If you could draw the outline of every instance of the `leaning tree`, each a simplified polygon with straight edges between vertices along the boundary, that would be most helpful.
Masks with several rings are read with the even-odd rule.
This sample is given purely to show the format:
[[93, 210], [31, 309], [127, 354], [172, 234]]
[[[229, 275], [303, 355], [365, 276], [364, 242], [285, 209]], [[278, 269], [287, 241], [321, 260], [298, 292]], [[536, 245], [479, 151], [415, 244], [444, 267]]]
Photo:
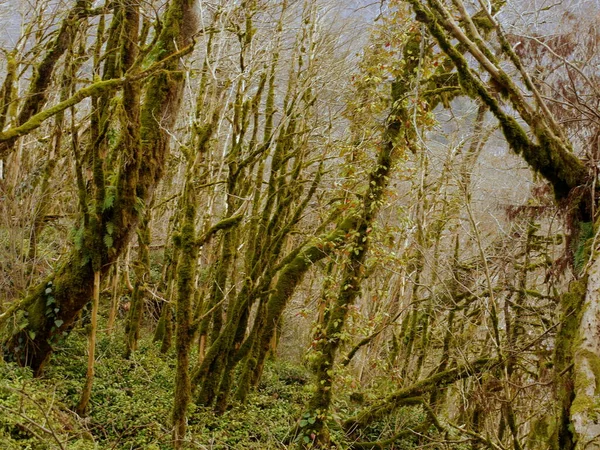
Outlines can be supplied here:
[[[193, 0], [175, 0], [169, 4], [159, 22], [151, 26], [140, 15], [141, 3], [121, 1], [93, 10], [89, 1], [78, 1], [64, 19], [56, 37], [33, 71], [29, 94], [19, 104], [19, 113], [14, 125], [0, 133], [0, 147], [3, 156], [13, 148], [18, 139], [33, 132], [51, 117], [68, 110], [77, 119], [76, 106], [88, 98], [92, 109], [77, 128], [86, 132], [73, 133], [73, 149], [80, 210], [80, 221], [72, 250], [64, 256], [57, 269], [20, 301], [16, 301], [1, 315], [3, 356], [31, 367], [39, 374], [52, 351], [54, 344], [67, 334], [79, 312], [91, 299], [94, 290], [111, 265], [125, 249], [164, 171], [171, 133], [179, 108], [185, 77], [181, 70], [181, 59], [193, 49], [193, 36], [198, 25]], [[93, 45], [91, 68], [93, 81], [54, 105], [48, 105], [47, 100], [57, 62], [72, 43], [76, 33], [89, 31], [90, 27], [80, 27], [81, 20], [93, 17], [97, 26], [96, 39]]]

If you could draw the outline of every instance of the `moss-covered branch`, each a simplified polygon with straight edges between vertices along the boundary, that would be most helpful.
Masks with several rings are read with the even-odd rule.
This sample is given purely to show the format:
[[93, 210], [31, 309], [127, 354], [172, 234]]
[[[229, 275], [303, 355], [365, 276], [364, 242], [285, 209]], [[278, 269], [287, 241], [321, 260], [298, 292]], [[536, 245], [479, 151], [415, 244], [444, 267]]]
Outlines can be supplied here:
[[219, 222], [213, 226], [202, 235], [194, 241], [194, 245], [198, 247], [202, 246], [209, 242], [212, 237], [219, 231], [226, 230], [239, 224], [244, 217], [243, 213], [235, 216], [224, 219]]
[[[172, 56], [190, 51], [192, 44], [192, 29], [182, 30], [184, 15], [193, 13], [193, 0], [173, 0], [165, 12], [163, 29], [157, 42], [163, 50], [160, 60], [147, 71], [98, 82], [81, 90], [70, 99], [31, 118], [16, 135], [33, 130], [49, 117], [87, 97], [101, 94], [116, 87], [124, 86], [124, 97], [134, 103], [128, 108], [117, 146], [125, 157], [116, 159], [110, 169], [118, 174], [113, 205], [95, 205], [100, 215], [101, 226], [83, 223], [78, 244], [64, 259], [57, 270], [42, 283], [35, 287], [25, 299], [14, 304], [5, 320], [2, 342], [5, 357], [31, 367], [39, 374], [57, 342], [66, 336], [78, 314], [91, 298], [94, 273], [93, 266], [98, 268], [102, 277], [126, 247], [143, 211], [143, 206], [150, 198], [162, 174], [169, 148], [169, 134], [166, 130], [173, 126], [179, 108], [184, 79], [178, 71], [179, 59]], [[112, 245], [97, 245], [99, 232], [104, 232], [110, 222]], [[152, 74], [146, 86], [143, 105], [139, 108], [141, 93], [135, 82]], [[97, 188], [104, 186], [99, 172], [95, 175]], [[122, 52], [124, 60], [132, 56], [130, 52]], [[0, 135], [6, 138], [8, 133], [16, 133], [14, 128]], [[96, 199], [104, 198], [98, 193]]]
[[407, 398], [403, 403], [403, 406], [416, 406], [421, 405], [425, 410], [427, 417], [419, 426], [412, 428], [404, 429], [389, 438], [370, 442], [353, 442], [350, 446], [350, 448], [356, 450], [379, 449], [384, 449], [388, 448], [398, 441], [409, 437], [427, 433], [432, 424], [440, 431], [444, 430], [434, 412], [424, 399], [421, 397]]
[[[0, 143], [5, 142], [28, 134], [41, 126], [46, 120], [63, 111], [79, 103], [83, 100], [87, 98], [100, 95], [110, 90], [122, 88], [125, 84], [138, 81], [145, 78], [149, 77], [161, 69], [170, 62], [193, 51], [193, 46], [189, 45], [183, 49], [154, 64], [145, 71], [136, 74], [113, 79], [98, 81], [77, 91], [74, 95], [67, 99], [30, 117], [27, 121], [20, 125], [8, 129], [0, 133]], [[4, 147], [0, 147], [0, 158], [7, 156], [1, 152]]]
[[[419, 0], [407, 0], [413, 7], [417, 19], [426, 25], [432, 36], [436, 39], [442, 50], [451, 60], [457, 70], [460, 84], [467, 95], [480, 98], [498, 120], [507, 142], [514, 152], [521, 155], [531, 168], [540, 174], [552, 184], [557, 199], [565, 198], [574, 188], [585, 184], [588, 178], [587, 170], [581, 161], [570, 152], [568, 145], [560, 140], [537, 115], [533, 114], [521, 96], [515, 95], [518, 91], [513, 81], [493, 63], [486, 64], [487, 57], [480, 61], [498, 84], [508, 92], [515, 94], [510, 96], [513, 106], [530, 127], [539, 142], [535, 144], [528, 136], [525, 130], [516, 119], [502, 110], [499, 102], [481, 80], [473, 71], [465, 58], [450, 41], [452, 36], [460, 38], [469, 44], [467, 37], [457, 31], [458, 26], [450, 26], [448, 17], [440, 17], [434, 10], [425, 8]], [[453, 35], [449, 35], [443, 24], [452, 30]], [[477, 53], [473, 46], [469, 45], [469, 49]]]
[[459, 380], [484, 373], [498, 365], [498, 359], [481, 358], [471, 362], [437, 373], [417, 382], [410, 386], [401, 389], [391, 394], [386, 398], [376, 403], [348, 420], [344, 421], [343, 426], [347, 431], [352, 431], [358, 428], [361, 428], [378, 419], [392, 412], [399, 407], [405, 405], [407, 400], [416, 397], [421, 396], [431, 391], [451, 384]]
[[[0, 132], [0, 142], [11, 141], [9, 140], [23, 136], [40, 127], [44, 121], [89, 97], [94, 96], [98, 96], [107, 90], [121, 87], [126, 81], [126, 77], [102, 81], [98, 81], [89, 86], [83, 88], [78, 91], [71, 97], [66, 100], [61, 102], [54, 106], [32, 116], [31, 118], [21, 125], [10, 128], [4, 132]], [[7, 155], [0, 155], [2, 157]]]
[[[49, 88], [53, 80], [56, 65], [64, 53], [70, 48], [75, 37], [78, 23], [80, 19], [90, 14], [90, 9], [91, 4], [90, 0], [77, 0], [72, 9], [68, 12], [67, 16], [62, 22], [54, 40], [49, 46], [48, 49], [40, 63], [34, 68], [32, 77], [25, 100], [21, 107], [16, 121], [19, 126], [25, 124], [40, 111], [47, 99]], [[20, 136], [16, 135], [6, 139], [0, 139], [0, 158], [4, 158], [11, 150], [16, 139]]]

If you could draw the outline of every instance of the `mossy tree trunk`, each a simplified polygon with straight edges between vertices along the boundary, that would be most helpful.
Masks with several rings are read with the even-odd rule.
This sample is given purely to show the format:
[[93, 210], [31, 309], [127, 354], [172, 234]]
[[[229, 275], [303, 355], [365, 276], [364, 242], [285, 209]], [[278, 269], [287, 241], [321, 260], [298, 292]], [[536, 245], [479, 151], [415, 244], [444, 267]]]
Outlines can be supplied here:
[[[53, 202], [52, 179], [56, 167], [61, 156], [66, 127], [64, 110], [54, 116], [54, 124], [51, 139], [51, 147], [46, 161], [40, 186], [40, 194], [41, 200], [39, 205], [36, 209], [30, 236], [28, 257], [31, 261], [31, 271], [33, 271], [36, 261], [38, 242], [42, 232], [47, 223], [47, 213], [52, 210]], [[81, 23], [81, 33], [76, 33], [65, 53], [64, 64], [60, 90], [60, 102], [64, 101], [74, 93], [77, 76], [77, 73], [85, 59], [84, 55], [87, 50], [84, 44], [86, 37], [85, 29], [89, 24]]]
[[[578, 311], [580, 319], [577, 323], [577, 332], [572, 342], [572, 349], [574, 397], [569, 412], [577, 437], [577, 449], [600, 447], [600, 425], [598, 418], [600, 411], [600, 301], [598, 301], [600, 292], [600, 258], [597, 254], [598, 248], [593, 248], [592, 260], [586, 275], [587, 279], [586, 291], [581, 305]], [[569, 395], [567, 390], [563, 395]]]
[[152, 207], [150, 202], [143, 215], [138, 226], [137, 233], [138, 250], [137, 259], [134, 264], [135, 283], [131, 298], [130, 308], [125, 328], [126, 342], [125, 358], [129, 358], [133, 352], [137, 349], [140, 332], [145, 306], [145, 291], [148, 287], [150, 280], [150, 254], [149, 250], [150, 240], [150, 226]]
[[[465, 93], [482, 101], [497, 119], [509, 146], [526, 161], [530, 168], [549, 182], [557, 199], [569, 202], [569, 218], [576, 235], [583, 235], [585, 225], [594, 222], [593, 211], [597, 210], [593, 193], [586, 191], [590, 175], [583, 162], [572, 151], [572, 146], [566, 137], [566, 133], [556, 121], [520, 59], [491, 13], [486, 13], [487, 20], [496, 34], [501, 51], [500, 56], [511, 62], [518, 74], [513, 78], [506, 73], [500, 63], [498, 55], [492, 55], [474, 26], [473, 17], [469, 16], [461, 0], [453, 1], [456, 11], [449, 11], [440, 0], [430, 0], [426, 3], [418, 0], [407, 0], [412, 6], [418, 20], [424, 24], [457, 69], [460, 82]], [[596, 301], [598, 262], [593, 248], [586, 272], [563, 299], [561, 330], [557, 335], [555, 363], [558, 379], [556, 431], [551, 445], [555, 448], [582, 448], [597, 439], [599, 430], [594, 421], [599, 409], [597, 403], [590, 399], [591, 387], [598, 378], [593, 359], [588, 356], [600, 348], [600, 333], [597, 326]], [[533, 139], [510, 113], [506, 111], [477, 75], [478, 70], [487, 73], [515, 112], [529, 126]], [[456, 38], [478, 64], [478, 69], [464, 58], [450, 42]], [[520, 83], [532, 94], [526, 99], [519, 87]], [[460, 23], [454, 19], [453, 13], [461, 19]]]
[[[359, 294], [364, 274], [364, 262], [368, 251], [370, 235], [377, 213], [384, 202], [384, 195], [394, 165], [406, 147], [404, 143], [409, 135], [404, 129], [408, 114], [401, 103], [400, 98], [405, 92], [396, 88], [392, 96], [393, 107], [384, 135], [383, 142], [380, 146], [376, 163], [368, 178], [368, 187], [362, 197], [360, 208], [356, 213], [354, 225], [350, 230], [351, 241], [346, 243], [347, 256], [341, 271], [340, 290], [335, 300], [326, 312], [324, 329], [319, 333], [316, 349], [314, 392], [308, 404], [308, 413], [312, 419], [302, 427], [301, 433], [307, 436], [314, 435], [311, 445], [321, 448], [328, 448], [330, 443], [327, 425], [329, 418], [329, 410], [332, 400], [336, 353], [342, 342], [342, 335], [349, 309]], [[414, 61], [406, 65], [411, 76], [417, 66]], [[402, 89], [409, 89], [406, 84]]]
[[[55, 342], [68, 333], [75, 318], [91, 297], [95, 266], [103, 276], [127, 245], [144, 209], [139, 207], [148, 201], [163, 172], [169, 144], [169, 129], [173, 126], [179, 107], [184, 78], [177, 70], [180, 61], [169, 57], [190, 44], [194, 30], [184, 26], [184, 15], [193, 16], [193, 2], [189, 0], [174, 0], [165, 11], [162, 28], [151, 57], [162, 62], [162, 71], [153, 75], [145, 87], [144, 102], [140, 109], [141, 88], [139, 80], [107, 82], [106, 86], [123, 86], [123, 102], [127, 104], [120, 116], [122, 121], [121, 134], [115, 146], [115, 158], [109, 158], [114, 167], [103, 167], [104, 159], [99, 158], [95, 166], [96, 204], [97, 220], [91, 220], [84, 208], [80, 242], [75, 250], [66, 256], [57, 270], [19, 302], [14, 304], [2, 317], [4, 326], [3, 348], [6, 357], [33, 368], [39, 374], [52, 351]], [[132, 2], [118, 8], [113, 21], [122, 21], [114, 27], [125, 30], [120, 55], [123, 62], [122, 67], [135, 69], [138, 38], [137, 5]], [[46, 314], [48, 300], [45, 291], [50, 282], [53, 287], [53, 298], [56, 305], [53, 314]], [[113, 174], [115, 181], [106, 184], [108, 170]], [[122, 8], [125, 20], [117, 12]]]
[[173, 417], [173, 444], [176, 449], [181, 448], [185, 437], [187, 422], [187, 409], [189, 405], [191, 394], [189, 371], [191, 342], [192, 336], [191, 323], [192, 315], [192, 294], [197, 255], [197, 247], [195, 241], [196, 199], [192, 182], [188, 182], [183, 195], [185, 200], [182, 206], [185, 208], [182, 221], [181, 231], [178, 237], [180, 250], [179, 262], [177, 268], [176, 336], [177, 363], [176, 370]]
[[[173, 444], [176, 449], [181, 448], [184, 442], [187, 425], [187, 410], [191, 400], [190, 357], [190, 352], [196, 325], [193, 319], [195, 281], [199, 248], [206, 243], [210, 236], [197, 237], [196, 223], [199, 204], [198, 186], [203, 180], [202, 168], [210, 148], [210, 141], [219, 119], [221, 110], [213, 100], [213, 110], [203, 103], [207, 88], [208, 78], [208, 68], [211, 46], [209, 42], [198, 94], [198, 111], [191, 144], [191, 151], [186, 152], [187, 163], [184, 190], [178, 204], [181, 216], [180, 228], [174, 237], [176, 250], [172, 253], [177, 256], [177, 260], [172, 262], [173, 279], [176, 283], [176, 313], [175, 317], [176, 333], [175, 341], [177, 358], [173, 415]], [[169, 316], [160, 316], [166, 328]], [[171, 305], [164, 305], [163, 310], [168, 312]], [[215, 230], [224, 226], [217, 223]]]
[[347, 246], [349, 256], [343, 267], [339, 294], [327, 312], [325, 326], [319, 338], [316, 350], [318, 356], [315, 362], [315, 374], [314, 393], [308, 404], [308, 413], [316, 419], [313, 424], [307, 424], [310, 430], [317, 435], [313, 444], [320, 448], [329, 448], [329, 433], [326, 425], [333, 392], [334, 368], [336, 353], [342, 341], [342, 334], [349, 309], [359, 294], [364, 271], [364, 263], [368, 250], [369, 234], [372, 228], [373, 221], [380, 206], [383, 202], [383, 196], [394, 162], [394, 152], [401, 152], [395, 148], [395, 142], [388, 141], [380, 151], [376, 168], [369, 178], [369, 187], [363, 198], [362, 214], [357, 221], [357, 225], [353, 232], [353, 239]]
[[[227, 313], [219, 334], [213, 335], [209, 346], [194, 374], [194, 385], [198, 385], [198, 402], [208, 405], [214, 404], [217, 412], [222, 413], [228, 407], [235, 367], [253, 353], [257, 334], [252, 332], [246, 337], [252, 314], [252, 307], [258, 305], [253, 331], [263, 322], [264, 303], [268, 297], [269, 287], [285, 269], [287, 261], [296, 255], [285, 255], [286, 243], [290, 243], [292, 233], [301, 221], [322, 179], [324, 154], [321, 146], [311, 147], [309, 141], [311, 134], [320, 124], [316, 117], [317, 91], [314, 85], [318, 70], [316, 63], [315, 2], [308, 0], [302, 6], [303, 21], [292, 50], [294, 62], [285, 82], [286, 89], [279, 126], [275, 123], [277, 99], [276, 90], [282, 71], [279, 63], [281, 40], [287, 13], [287, 1], [277, 6], [280, 19], [275, 30], [275, 50], [269, 58], [266, 71], [261, 65], [250, 66], [247, 60], [252, 41], [246, 31], [252, 29], [257, 2], [246, 3], [244, 29], [240, 52], [247, 72], [259, 71], [255, 76], [256, 92], [249, 96], [247, 87], [237, 91], [234, 106], [233, 129], [237, 136], [231, 144], [232, 161], [228, 161], [230, 177], [234, 176], [228, 187], [228, 196], [247, 197], [251, 207], [248, 218], [236, 233], [235, 240], [244, 245], [244, 254], [238, 260], [245, 276], [236, 283], [240, 286], [238, 291], [231, 290], [227, 303]], [[216, 302], [212, 299], [204, 309], [210, 310]], [[231, 278], [232, 288], [236, 277]], [[245, 375], [242, 382], [247, 387]], [[218, 265], [215, 274], [219, 276]]]
[[241, 400], [245, 399], [251, 386], [258, 384], [267, 354], [278, 324], [286, 307], [303, 278], [315, 263], [329, 256], [343, 245], [344, 239], [348, 232], [353, 229], [357, 221], [357, 216], [353, 214], [348, 217], [342, 218], [334, 230], [300, 247], [284, 258], [282, 266], [278, 273], [276, 283], [261, 309], [246, 342], [251, 348], [244, 360], [236, 397]]

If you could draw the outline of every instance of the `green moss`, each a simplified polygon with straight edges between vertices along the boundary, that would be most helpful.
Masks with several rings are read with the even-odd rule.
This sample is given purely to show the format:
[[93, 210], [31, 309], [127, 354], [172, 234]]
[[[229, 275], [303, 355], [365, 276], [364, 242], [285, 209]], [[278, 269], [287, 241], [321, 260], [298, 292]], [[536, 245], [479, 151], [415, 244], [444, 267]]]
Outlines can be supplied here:
[[576, 341], [586, 292], [587, 276], [581, 279], [571, 282], [569, 289], [561, 298], [561, 311], [560, 326], [555, 339], [554, 364], [556, 377], [555, 384], [557, 401], [556, 422], [552, 438], [549, 443], [553, 450], [562, 450], [574, 448], [575, 439], [570, 418], [574, 393], [573, 374], [574, 348]]
[[573, 345], [576, 338], [581, 316], [586, 290], [587, 278], [571, 282], [569, 289], [561, 298], [561, 325], [556, 337], [554, 362], [558, 372], [565, 370], [571, 364], [573, 356]]
[[80, 89], [70, 98], [40, 112], [34, 115], [20, 126], [10, 128], [3, 132], [0, 132], [0, 142], [10, 141], [15, 138], [25, 135], [38, 128], [48, 119], [87, 98], [93, 96], [97, 96], [110, 89], [121, 87], [127, 81], [123, 78], [103, 81], [99, 81], [85, 88]]
[[546, 416], [532, 422], [531, 429], [527, 438], [526, 445], [528, 449], [546, 449], [549, 440], [553, 433], [554, 427], [553, 418], [550, 416]]
[[570, 411], [572, 415], [576, 415], [580, 413], [589, 412], [597, 408], [598, 407], [598, 403], [594, 401], [594, 399], [586, 395], [581, 394], [577, 395], [571, 405]]
[[[576, 369], [575, 374], [575, 390], [577, 394], [571, 406], [571, 415], [577, 414], [581, 412], [596, 410], [596, 415], [600, 410], [600, 403], [599, 399], [600, 391], [600, 356], [588, 350], [578, 351], [575, 358], [579, 361], [584, 360], [589, 364], [589, 368], [593, 373], [593, 377], [590, 379], [585, 368]], [[593, 383], [594, 395], [590, 396], [585, 393]]]
[[591, 254], [592, 239], [594, 236], [594, 227], [592, 222], [581, 222], [579, 225], [579, 229], [577, 237], [573, 242], [574, 249], [573, 247], [574, 268], [580, 273], [583, 269], [588, 261]]

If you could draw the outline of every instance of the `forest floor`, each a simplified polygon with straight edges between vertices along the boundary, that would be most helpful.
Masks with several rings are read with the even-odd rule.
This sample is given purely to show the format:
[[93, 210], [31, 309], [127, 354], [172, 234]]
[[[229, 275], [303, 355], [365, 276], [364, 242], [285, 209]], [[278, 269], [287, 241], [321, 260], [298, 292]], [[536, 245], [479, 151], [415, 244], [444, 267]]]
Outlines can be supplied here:
[[[32, 450], [61, 449], [67, 450], [128, 449], [158, 450], [171, 448], [170, 416], [172, 408], [175, 368], [174, 354], [162, 355], [149, 333], [141, 339], [139, 348], [128, 361], [123, 359], [124, 335], [118, 332], [111, 335], [101, 334], [97, 343], [96, 371], [88, 415], [80, 418], [74, 411], [82, 391], [85, 378], [87, 358], [87, 339], [84, 327], [72, 332], [68, 338], [58, 346], [42, 377], [34, 378], [30, 370], [0, 361], [0, 450], [28, 449]], [[187, 445], [189, 449], [279, 449], [292, 448], [289, 433], [302, 415], [304, 406], [310, 394], [310, 372], [302, 365], [279, 360], [269, 362], [258, 389], [253, 392], [245, 405], [236, 405], [221, 416], [217, 416], [208, 408], [193, 407], [189, 410]], [[351, 414], [358, 406], [347, 394], [345, 399], [338, 400], [334, 416]], [[333, 442], [339, 442], [339, 448], [347, 448], [341, 431], [333, 425], [332, 432]], [[393, 448], [407, 448], [406, 443]]]
[[[0, 362], [0, 449], [66, 449], [71, 450], [104, 449], [170, 449], [170, 412], [172, 408], [175, 368], [174, 355], [162, 355], [149, 336], [142, 337], [138, 351], [128, 360], [123, 359], [124, 339], [121, 333], [100, 337], [97, 347], [96, 371], [88, 417], [82, 418], [73, 413], [85, 381], [87, 355], [85, 332], [81, 330], [72, 333], [56, 351], [42, 378], [33, 378], [30, 370]], [[189, 447], [201, 449], [246, 449], [285, 448], [283, 442], [298, 417], [308, 394], [308, 374], [304, 368], [280, 362], [271, 362], [266, 368], [263, 380], [246, 405], [233, 408], [221, 416], [215, 416], [210, 409], [194, 407], [189, 413]]]

